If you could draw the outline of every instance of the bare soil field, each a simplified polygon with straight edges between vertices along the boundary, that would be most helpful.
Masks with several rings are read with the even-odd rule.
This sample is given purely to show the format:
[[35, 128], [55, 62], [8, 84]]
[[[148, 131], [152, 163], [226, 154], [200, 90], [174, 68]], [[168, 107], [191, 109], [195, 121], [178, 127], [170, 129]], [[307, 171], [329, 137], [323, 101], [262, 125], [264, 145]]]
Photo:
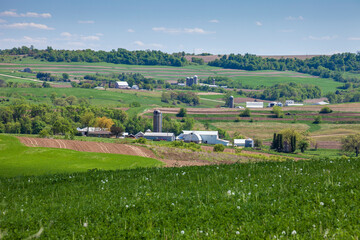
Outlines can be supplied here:
[[105, 153], [110, 153], [131, 155], [144, 157], [155, 158], [155, 156], [152, 151], [143, 147], [136, 146], [124, 144], [108, 143], [91, 142], [72, 140], [52, 139], [36, 138], [22, 137], [18, 137], [20, 141], [27, 146], [34, 147], [44, 147], [59, 148], [70, 149], [78, 151], [94, 152]]

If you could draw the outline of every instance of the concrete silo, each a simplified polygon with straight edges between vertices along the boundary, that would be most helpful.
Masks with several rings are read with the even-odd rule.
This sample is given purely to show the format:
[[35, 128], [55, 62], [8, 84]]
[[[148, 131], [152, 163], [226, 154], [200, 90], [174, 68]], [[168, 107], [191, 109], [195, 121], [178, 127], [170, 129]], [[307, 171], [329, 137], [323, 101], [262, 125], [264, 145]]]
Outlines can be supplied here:
[[153, 115], [153, 132], [162, 132], [162, 113], [158, 110], [154, 110]]
[[194, 75], [193, 80], [193, 84], [196, 85], [198, 84], [198, 79], [197, 75]]
[[234, 98], [235, 97], [231, 96], [229, 98], [229, 108], [234, 108], [235, 107], [234, 104]]

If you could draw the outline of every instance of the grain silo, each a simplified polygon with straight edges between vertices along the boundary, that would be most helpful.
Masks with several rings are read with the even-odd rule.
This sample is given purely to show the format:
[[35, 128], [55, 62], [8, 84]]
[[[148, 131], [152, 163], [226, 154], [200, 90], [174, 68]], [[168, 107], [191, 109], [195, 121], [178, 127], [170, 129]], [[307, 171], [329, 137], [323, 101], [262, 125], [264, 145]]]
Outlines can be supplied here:
[[153, 132], [162, 132], [162, 114], [159, 110], [155, 110], [153, 113]]
[[194, 75], [193, 80], [193, 84], [196, 85], [198, 84], [198, 79], [197, 75]]
[[231, 96], [229, 98], [229, 108], [234, 108], [234, 98], [235, 97]]

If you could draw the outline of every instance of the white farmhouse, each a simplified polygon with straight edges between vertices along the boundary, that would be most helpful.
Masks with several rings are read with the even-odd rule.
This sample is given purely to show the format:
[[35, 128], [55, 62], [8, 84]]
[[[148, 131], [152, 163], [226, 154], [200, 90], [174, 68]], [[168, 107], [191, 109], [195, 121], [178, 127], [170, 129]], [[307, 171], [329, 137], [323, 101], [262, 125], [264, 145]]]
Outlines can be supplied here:
[[226, 140], [220, 139], [218, 135], [218, 131], [193, 131], [183, 130], [183, 134], [182, 132], [179, 136], [177, 136], [176, 140], [182, 140], [185, 142], [205, 143], [208, 144], [221, 144], [225, 146], [229, 146], [230, 142]]
[[129, 88], [129, 86], [127, 82], [125, 81], [117, 81], [115, 84], [115, 88], [121, 89], [125, 89]]

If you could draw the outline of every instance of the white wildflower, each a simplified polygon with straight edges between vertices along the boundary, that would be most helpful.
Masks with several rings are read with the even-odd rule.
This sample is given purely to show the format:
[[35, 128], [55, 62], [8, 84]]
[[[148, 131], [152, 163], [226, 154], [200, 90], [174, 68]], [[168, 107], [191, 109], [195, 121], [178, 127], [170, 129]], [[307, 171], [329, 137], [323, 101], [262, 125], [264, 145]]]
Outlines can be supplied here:
[[237, 206], [237, 209], [240, 209], [240, 206]]
[[84, 227], [88, 227], [88, 223], [86, 221], [83, 225]]
[[184, 234], [185, 233], [183, 229], [181, 232], [181, 234]]
[[324, 203], [322, 202], [319, 203], [321, 204], [319, 205], [324, 206]]
[[291, 234], [294, 235], [298, 234], [297, 233], [296, 230], [293, 230]]
[[286, 232], [284, 231], [282, 231], [282, 235], [286, 235]]
[[236, 231], [236, 234], [239, 235], [241, 233], [238, 231]]
[[126, 205], [125, 207], [128, 208], [130, 206]]

